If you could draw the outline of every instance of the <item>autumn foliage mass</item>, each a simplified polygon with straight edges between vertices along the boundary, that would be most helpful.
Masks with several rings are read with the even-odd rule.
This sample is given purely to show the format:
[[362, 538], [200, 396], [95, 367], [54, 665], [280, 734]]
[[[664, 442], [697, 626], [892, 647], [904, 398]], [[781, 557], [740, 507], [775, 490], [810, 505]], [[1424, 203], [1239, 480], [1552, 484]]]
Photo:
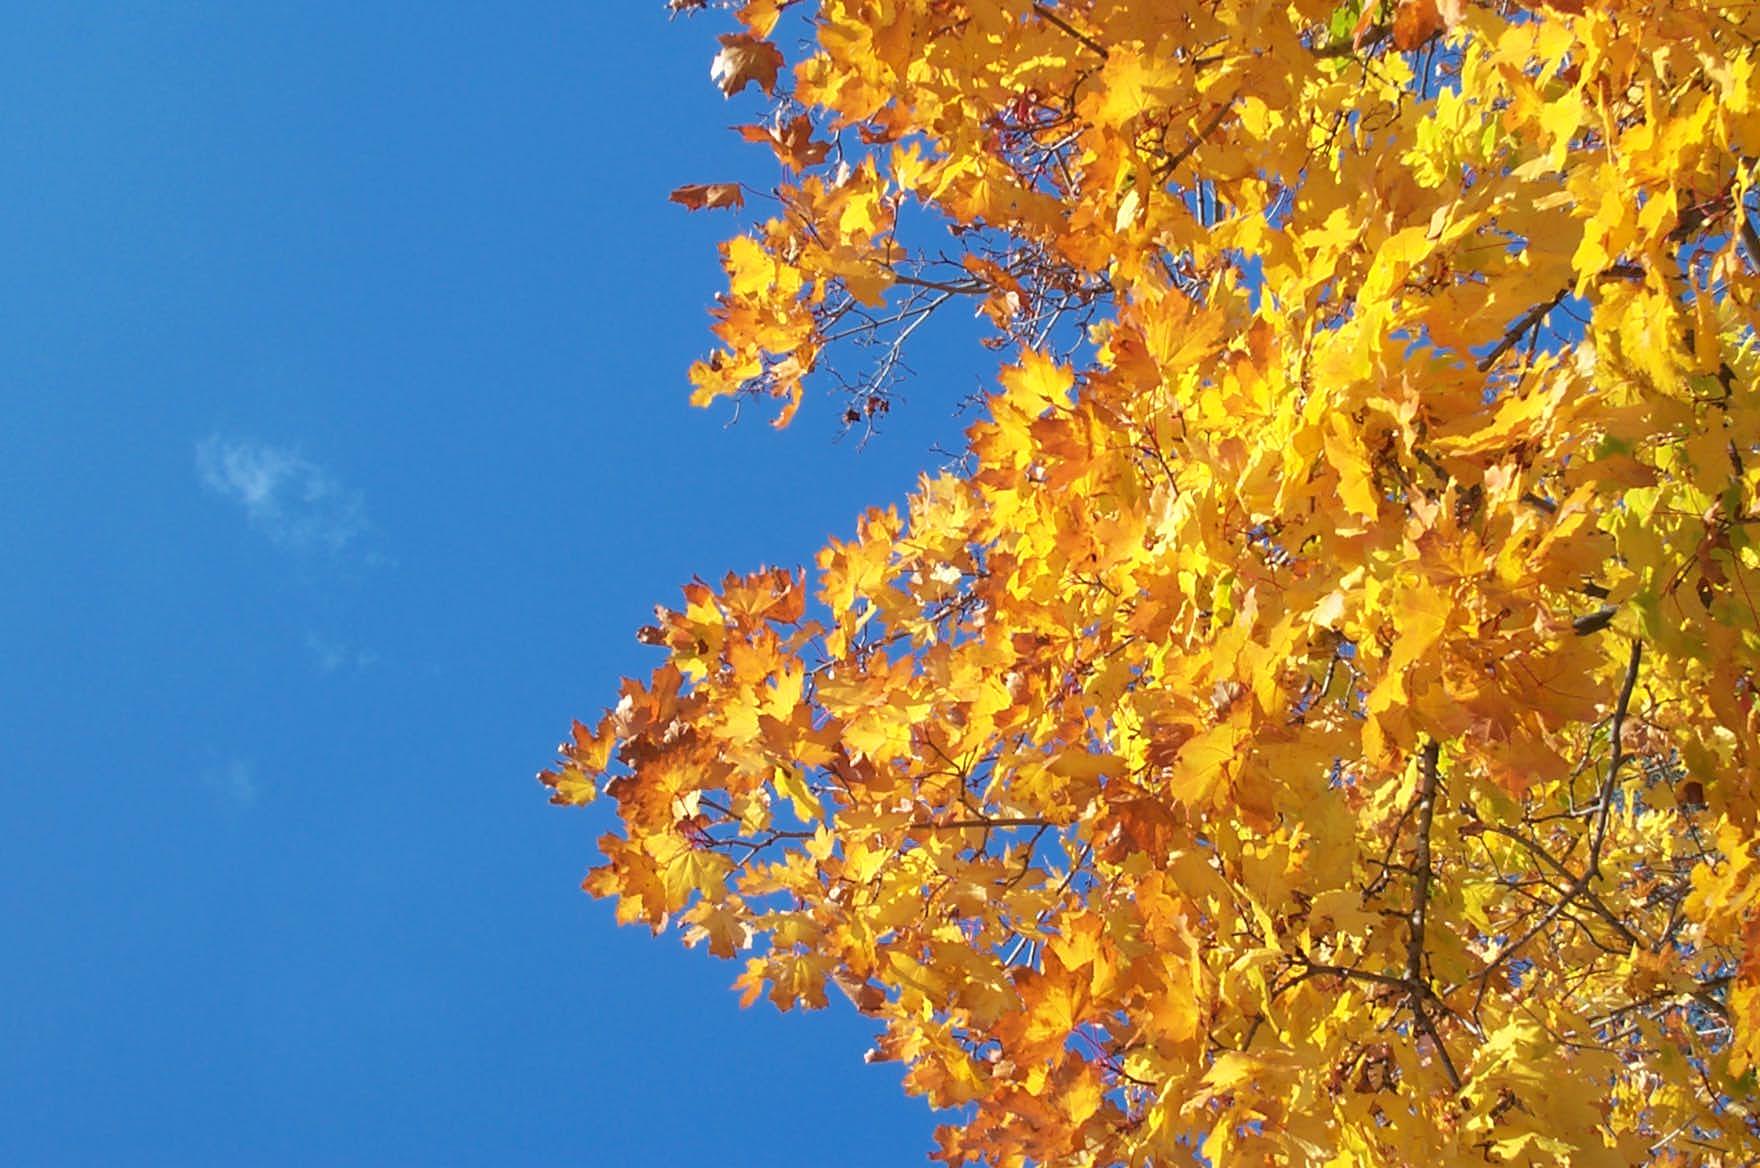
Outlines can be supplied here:
[[952, 1165], [1740, 1165], [1760, 1158], [1760, 711], [1760, 403], [1754, 386], [1760, 303], [1760, 6], [1728, 0], [749, 0], [672, 0], [722, 24], [712, 78], [752, 120], [737, 130], [781, 177], [770, 191], [707, 174], [672, 197], [729, 223], [711, 352], [688, 372], [697, 402], [773, 403], [778, 423], [829, 395], [849, 425], [877, 423], [913, 333], [937, 314], [977, 315], [999, 369], [962, 459], [825, 546], [813, 566], [699, 582], [638, 636], [665, 657], [574, 736], [545, 780], [563, 804], [609, 795], [618, 820], [584, 886], [636, 920], [738, 961], [744, 998], [818, 1007], [839, 991], [877, 1023], [876, 1056], [905, 1063], [907, 1088], [948, 1112], [936, 1155]]

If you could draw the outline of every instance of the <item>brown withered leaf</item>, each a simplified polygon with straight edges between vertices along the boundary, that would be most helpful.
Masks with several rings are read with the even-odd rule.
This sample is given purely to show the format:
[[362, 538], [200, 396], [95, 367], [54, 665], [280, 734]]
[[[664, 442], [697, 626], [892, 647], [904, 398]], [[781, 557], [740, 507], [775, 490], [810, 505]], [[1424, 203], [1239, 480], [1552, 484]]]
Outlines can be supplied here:
[[773, 127], [759, 124], [738, 126], [734, 128], [746, 141], [770, 144], [782, 164], [798, 172], [825, 160], [830, 150], [830, 143], [812, 140], [812, 123], [806, 115], [799, 115], [786, 123]]
[[743, 193], [738, 183], [711, 183], [707, 184], [688, 184], [674, 189], [669, 196], [670, 201], [680, 204], [693, 211], [702, 209], [735, 208], [743, 206]]
[[722, 48], [712, 62], [711, 77], [719, 86], [725, 96], [730, 97], [744, 89], [749, 83], [757, 82], [767, 95], [773, 95], [779, 71], [785, 60], [774, 44], [748, 33], [723, 34], [718, 38]]

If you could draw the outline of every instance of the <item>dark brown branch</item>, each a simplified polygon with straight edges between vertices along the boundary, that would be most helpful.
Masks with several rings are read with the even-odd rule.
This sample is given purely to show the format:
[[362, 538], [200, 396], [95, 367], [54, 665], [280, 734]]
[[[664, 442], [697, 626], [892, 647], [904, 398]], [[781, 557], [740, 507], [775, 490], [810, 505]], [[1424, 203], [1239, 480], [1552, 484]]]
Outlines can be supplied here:
[[1415, 881], [1413, 904], [1408, 917], [1408, 939], [1404, 983], [1407, 990], [1407, 1003], [1419, 1028], [1430, 1037], [1442, 1067], [1453, 1089], [1460, 1091], [1462, 1079], [1428, 1010], [1429, 987], [1423, 976], [1423, 959], [1426, 937], [1428, 904], [1432, 879], [1430, 842], [1439, 778], [1438, 771], [1440, 744], [1432, 739], [1421, 752], [1414, 865]]
[[909, 823], [909, 828], [915, 830], [985, 829], [1009, 827], [1034, 827], [1041, 828], [1058, 826], [1051, 821], [1038, 817], [1017, 816], [989, 818], [983, 817], [942, 821], [920, 821]]
[[[1464, 1081], [1448, 1051], [1430, 1008], [1432, 1001], [1441, 1004], [1426, 979], [1424, 969], [1428, 908], [1433, 880], [1431, 836], [1440, 781], [1439, 771], [1440, 743], [1432, 739], [1419, 755], [1420, 774], [1417, 798], [1400, 819], [1401, 826], [1412, 814], [1416, 816], [1414, 858], [1410, 870], [1415, 882], [1412, 903], [1406, 915], [1408, 932], [1404, 969], [1397, 975], [1311, 961], [1304, 953], [1295, 955], [1303, 968], [1294, 985], [1315, 976], [1330, 975], [1380, 986], [1403, 997], [1418, 1031], [1430, 1039], [1440, 1065], [1452, 1088], [1459, 1092]], [[1384, 858], [1382, 881], [1393, 866]]]
[[1432, 879], [1430, 843], [1438, 781], [1439, 743], [1433, 740], [1424, 747], [1420, 757], [1421, 770], [1416, 812], [1417, 816], [1415, 854], [1413, 865], [1415, 884], [1413, 906], [1409, 914], [1406, 976], [1408, 980], [1420, 977], [1425, 938], [1430, 883]]
[[[1547, 314], [1564, 301], [1572, 290], [1567, 285], [1548, 300], [1531, 308], [1509, 326], [1504, 335], [1493, 349], [1478, 361], [1476, 368], [1482, 373], [1487, 372], [1526, 335], [1530, 337], [1529, 354], [1530, 360], [1539, 336], [1539, 327]], [[1600, 277], [1631, 280], [1642, 279], [1645, 273], [1642, 265], [1621, 261], [1610, 264], [1599, 273]], [[1760, 236], [1756, 236], [1756, 245], [1760, 245]]]
[[1531, 308], [1510, 325], [1497, 345], [1478, 362], [1477, 368], [1480, 373], [1488, 371], [1532, 329], [1537, 329], [1546, 316], [1563, 301], [1570, 291], [1569, 286], [1560, 289], [1552, 298]]
[[1520, 936], [1506, 944], [1475, 976], [1480, 982], [1474, 1009], [1476, 1015], [1489, 987], [1491, 975], [1517, 952], [1542, 932], [1571, 905], [1590, 891], [1591, 883], [1599, 877], [1599, 864], [1611, 814], [1613, 792], [1619, 771], [1626, 759], [1621, 742], [1622, 731], [1636, 683], [1641, 662], [1642, 642], [1635, 640], [1610, 725], [1611, 753], [1600, 791], [1598, 804], [1593, 811], [1595, 818], [1588, 863], [1582, 874], [1574, 878], [1569, 886], [1541, 917]]
[[1760, 232], [1756, 231], [1752, 221], [1745, 208], [1739, 208], [1737, 217], [1740, 237], [1755, 267], [1760, 269]]
[[1351, 967], [1312, 962], [1304, 956], [1299, 956], [1303, 966], [1301, 975], [1293, 985], [1311, 977], [1333, 976], [1349, 980], [1357, 980], [1408, 993], [1412, 989], [1406, 978]]
[[1090, 37], [1072, 26], [1044, 4], [1034, 3], [1033, 10], [1035, 15], [1062, 31], [1104, 59], [1108, 57], [1108, 50]]
[[1400, 870], [1400, 866], [1393, 863], [1392, 856], [1400, 835], [1413, 812], [1414, 807], [1407, 807], [1395, 823], [1387, 846], [1378, 864], [1381, 872], [1363, 888], [1363, 896], [1366, 898], [1378, 895], [1390, 880], [1392, 872]]
[[890, 274], [894, 283], [952, 294], [975, 294], [988, 291], [991, 285], [981, 280], [966, 280], [955, 282], [947, 282], [928, 280], [904, 274], [895, 270]]
[[[1561, 861], [1548, 852], [1539, 842], [1505, 826], [1492, 824], [1484, 827], [1486, 832], [1507, 838], [1518, 843], [1570, 883], [1563, 890], [1568, 896], [1577, 879]], [[1591, 908], [1618, 933], [1629, 946], [1643, 944], [1641, 938], [1591, 889], [1586, 888], [1579, 894]]]
[[1610, 724], [1610, 755], [1600, 794], [1600, 800], [1588, 863], [1583, 879], [1585, 885], [1599, 876], [1599, 864], [1609, 824], [1613, 793], [1621, 767], [1627, 759], [1623, 748], [1622, 731], [1638, 676], [1642, 654], [1642, 641], [1634, 639], [1627, 669]]
[[1228, 101], [1219, 105], [1206, 125], [1189, 141], [1185, 147], [1158, 167], [1156, 173], [1158, 177], [1168, 177], [1193, 154], [1196, 150], [1220, 125], [1233, 108], [1235, 98], [1231, 97]]

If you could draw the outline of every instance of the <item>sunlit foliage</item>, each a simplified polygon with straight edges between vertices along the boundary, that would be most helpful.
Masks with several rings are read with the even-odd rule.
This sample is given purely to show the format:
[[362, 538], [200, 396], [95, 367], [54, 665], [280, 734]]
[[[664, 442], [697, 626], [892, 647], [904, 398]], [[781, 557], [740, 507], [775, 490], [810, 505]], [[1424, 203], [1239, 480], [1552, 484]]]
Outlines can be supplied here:
[[585, 887], [619, 912], [742, 962], [745, 998], [815, 1006], [840, 989], [883, 1030], [872, 1056], [908, 1064], [907, 1087], [950, 1113], [937, 1154], [951, 1164], [1747, 1164], [1760, 1155], [1755, 1068], [1760, 1061], [1760, 719], [1756, 715], [1760, 407], [1756, 398], [1760, 7], [1731, 0], [1524, 4], [1498, 0], [756, 0], [672, 2], [733, 17], [713, 64], [716, 84], [769, 112], [739, 132], [782, 164], [774, 191], [707, 180], [673, 196], [702, 212], [760, 217], [726, 242], [713, 352], [689, 371], [697, 400], [775, 401], [786, 422], [816, 379], [837, 370], [850, 425], [876, 423], [912, 330], [939, 311], [978, 313], [1001, 368], [960, 463], [922, 482], [903, 511], [872, 510], [806, 569], [695, 583], [640, 636], [666, 659], [572, 741], [548, 781], [560, 803], [611, 795], [619, 821]]

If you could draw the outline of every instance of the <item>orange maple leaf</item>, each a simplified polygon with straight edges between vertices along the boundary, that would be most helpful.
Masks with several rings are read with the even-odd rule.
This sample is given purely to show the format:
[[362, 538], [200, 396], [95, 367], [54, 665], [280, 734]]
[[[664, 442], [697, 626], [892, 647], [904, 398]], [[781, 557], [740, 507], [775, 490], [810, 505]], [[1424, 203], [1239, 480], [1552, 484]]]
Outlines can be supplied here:
[[1443, 27], [1443, 16], [1439, 9], [1437, 0], [1402, 0], [1394, 15], [1392, 30], [1393, 43], [1400, 51], [1411, 51], [1424, 44]]
[[803, 170], [824, 161], [830, 150], [830, 143], [812, 140], [812, 122], [806, 115], [799, 115], [785, 123], [773, 127], [759, 124], [734, 127], [746, 141], [768, 143], [783, 164], [794, 170]]

